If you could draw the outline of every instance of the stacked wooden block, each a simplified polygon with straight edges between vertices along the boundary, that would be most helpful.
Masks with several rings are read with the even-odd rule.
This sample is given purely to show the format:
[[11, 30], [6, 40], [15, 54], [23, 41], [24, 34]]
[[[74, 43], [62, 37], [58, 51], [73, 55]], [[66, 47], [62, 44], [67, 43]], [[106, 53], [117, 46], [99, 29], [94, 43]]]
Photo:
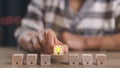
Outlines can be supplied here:
[[[108, 57], [104, 54], [97, 54], [94, 56], [91, 54], [70, 54], [68, 55], [69, 61], [69, 65], [81, 65], [79, 64], [86, 65], [90, 65], [97, 64], [95, 65], [104, 64], [107, 58]], [[38, 56], [40, 59], [40, 64], [43, 65], [51, 65], [51, 55], [46, 54], [42, 54], [39, 56], [36, 54], [27, 54], [26, 56], [26, 63], [24, 64], [29, 65], [37, 65]], [[23, 65], [23, 61], [25, 60], [24, 58], [24, 54], [13, 54], [12, 57], [12, 64], [15, 65]]]

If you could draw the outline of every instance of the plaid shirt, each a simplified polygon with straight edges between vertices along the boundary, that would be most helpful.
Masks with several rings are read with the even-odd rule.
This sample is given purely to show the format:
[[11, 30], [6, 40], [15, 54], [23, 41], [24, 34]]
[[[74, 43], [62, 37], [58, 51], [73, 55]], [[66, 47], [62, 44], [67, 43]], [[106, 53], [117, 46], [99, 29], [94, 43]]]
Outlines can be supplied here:
[[114, 33], [114, 31], [118, 31], [119, 30], [115, 30], [119, 27], [120, 19], [120, 0], [85, 0], [84, 4], [83, 5], [80, 10], [79, 10], [77, 14], [70, 8], [68, 2], [70, 0], [32, 0], [30, 4], [28, 6], [28, 12], [27, 14], [22, 21], [22, 24], [20, 28], [19, 27], [15, 34], [16, 37], [22, 36], [26, 31], [31, 30], [35, 31], [40, 30], [42, 30], [46, 28], [51, 28], [56, 30], [57, 31], [61, 31], [66, 30], [80, 34], [85, 35], [95, 35], [99, 36], [100, 35], [104, 35]]

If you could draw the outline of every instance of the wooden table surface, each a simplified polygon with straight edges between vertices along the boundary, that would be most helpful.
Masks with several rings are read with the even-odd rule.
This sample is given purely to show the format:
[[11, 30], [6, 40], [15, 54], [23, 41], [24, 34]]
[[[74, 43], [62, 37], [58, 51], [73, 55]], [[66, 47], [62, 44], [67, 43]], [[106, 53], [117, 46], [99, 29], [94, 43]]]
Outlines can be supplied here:
[[45, 66], [35, 65], [36, 66], [29, 65], [15, 66], [14, 67], [11, 63], [11, 60], [12, 54], [17, 53], [22, 53], [26, 54], [28, 53], [17, 48], [9, 47], [0, 47], [0, 68], [120, 68], [120, 52], [114, 52], [116, 51], [112, 52], [114, 51], [110, 52], [104, 51], [105, 52], [97, 51], [86, 51], [82, 52], [84, 51], [80, 52], [68, 52], [71, 53], [81, 53], [79, 54], [87, 53], [94, 54], [92, 55], [99, 53], [103, 53], [107, 54], [108, 60], [107, 58], [106, 64], [102, 65], [93, 65], [89, 66], [81, 65], [75, 66], [71, 66], [67, 64], [67, 58], [66, 60], [67, 56], [68, 55], [65, 55], [61, 57], [56, 56], [52, 56], [53, 60], [57, 60], [51, 63], [53, 64], [49, 66]]

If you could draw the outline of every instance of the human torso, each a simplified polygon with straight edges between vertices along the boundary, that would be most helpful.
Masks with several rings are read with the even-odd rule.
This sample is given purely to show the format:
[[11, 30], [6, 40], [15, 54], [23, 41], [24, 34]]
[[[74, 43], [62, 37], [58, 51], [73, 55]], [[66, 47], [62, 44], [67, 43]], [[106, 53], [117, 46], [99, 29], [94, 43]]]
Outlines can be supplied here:
[[[61, 30], [65, 30], [72, 31], [79, 34], [88, 35], [97, 35], [110, 34], [114, 31], [115, 25], [115, 19], [112, 11], [115, 9], [114, 4], [115, 3], [111, 1], [113, 0], [110, 0], [110, 2], [101, 1], [97, 0], [94, 0], [91, 4], [87, 5], [85, 1], [84, 5], [79, 9], [81, 10], [78, 10], [77, 15], [74, 9], [73, 11], [73, 8], [69, 7], [66, 7], [64, 11], [60, 11], [59, 9], [59, 13], [57, 9], [55, 13], [54, 22], [52, 28], [56, 30], [57, 31]], [[88, 1], [87, 3], [91, 0], [86, 0]]]

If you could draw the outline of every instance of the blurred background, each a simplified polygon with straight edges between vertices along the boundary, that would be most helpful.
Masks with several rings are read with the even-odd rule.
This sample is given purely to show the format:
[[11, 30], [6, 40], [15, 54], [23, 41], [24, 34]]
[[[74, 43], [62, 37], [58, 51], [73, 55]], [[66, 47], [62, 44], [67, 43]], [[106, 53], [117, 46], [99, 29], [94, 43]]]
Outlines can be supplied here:
[[14, 36], [14, 32], [16, 28], [20, 26], [21, 19], [24, 17], [25, 13], [26, 15], [27, 6], [31, 0], [0, 0], [0, 46], [17, 46], [16, 40], [15, 40]]

